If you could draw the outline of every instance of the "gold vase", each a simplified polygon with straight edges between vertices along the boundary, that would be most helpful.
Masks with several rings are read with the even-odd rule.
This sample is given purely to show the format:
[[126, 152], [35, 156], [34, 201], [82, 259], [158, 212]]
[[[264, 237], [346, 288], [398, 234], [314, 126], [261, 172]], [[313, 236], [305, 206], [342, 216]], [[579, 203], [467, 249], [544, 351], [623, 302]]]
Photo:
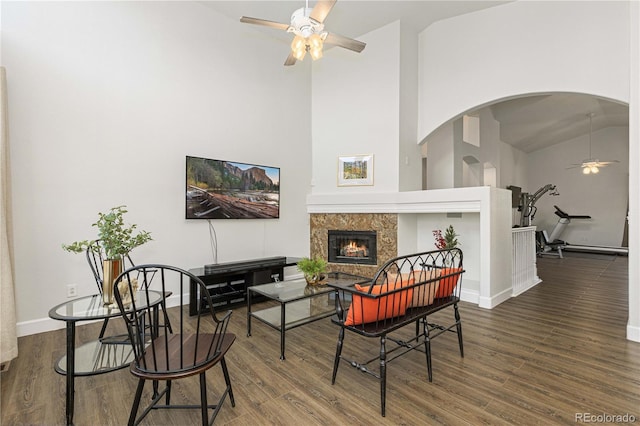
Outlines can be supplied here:
[[112, 259], [103, 261], [103, 271], [102, 294], [103, 305], [110, 305], [114, 303], [114, 281], [122, 271], [123, 264], [122, 259]]

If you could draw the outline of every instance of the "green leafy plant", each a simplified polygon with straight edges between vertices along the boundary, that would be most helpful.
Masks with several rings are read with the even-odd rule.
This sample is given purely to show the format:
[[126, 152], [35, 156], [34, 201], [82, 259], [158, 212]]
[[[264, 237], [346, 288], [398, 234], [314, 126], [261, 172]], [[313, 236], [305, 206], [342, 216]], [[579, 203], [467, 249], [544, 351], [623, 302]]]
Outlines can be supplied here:
[[322, 279], [322, 276], [326, 271], [328, 264], [323, 258], [319, 257], [312, 258], [306, 257], [297, 262], [297, 266], [300, 271], [304, 274], [308, 282], [316, 282]]
[[[105, 253], [106, 259], [112, 260], [121, 258], [129, 253], [132, 249], [152, 240], [149, 232], [142, 230], [135, 234], [138, 225], [125, 225], [123, 215], [127, 213], [126, 206], [123, 205], [111, 208], [107, 213], [98, 213], [99, 219], [91, 225], [98, 228], [98, 237], [100, 246], [95, 250], [103, 249]], [[80, 253], [85, 251], [94, 240], [84, 240], [71, 243], [67, 245], [63, 243], [62, 248], [67, 251], [75, 253]]]

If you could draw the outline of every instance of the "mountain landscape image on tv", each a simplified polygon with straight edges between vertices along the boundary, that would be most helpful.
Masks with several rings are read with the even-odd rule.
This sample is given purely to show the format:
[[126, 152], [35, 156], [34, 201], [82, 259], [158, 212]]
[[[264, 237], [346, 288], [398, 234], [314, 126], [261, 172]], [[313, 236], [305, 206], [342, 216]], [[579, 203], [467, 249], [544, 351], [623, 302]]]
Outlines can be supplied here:
[[279, 217], [280, 168], [188, 156], [186, 156], [186, 219], [275, 219]]

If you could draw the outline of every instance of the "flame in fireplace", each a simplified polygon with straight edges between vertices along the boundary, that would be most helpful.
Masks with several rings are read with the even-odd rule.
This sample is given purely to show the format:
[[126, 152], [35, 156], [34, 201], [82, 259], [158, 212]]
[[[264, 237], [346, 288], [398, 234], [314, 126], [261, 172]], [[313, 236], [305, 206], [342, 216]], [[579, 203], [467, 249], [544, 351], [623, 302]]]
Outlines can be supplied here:
[[369, 253], [368, 248], [364, 245], [360, 245], [355, 241], [350, 241], [342, 246], [340, 250], [340, 255], [348, 257], [368, 257]]

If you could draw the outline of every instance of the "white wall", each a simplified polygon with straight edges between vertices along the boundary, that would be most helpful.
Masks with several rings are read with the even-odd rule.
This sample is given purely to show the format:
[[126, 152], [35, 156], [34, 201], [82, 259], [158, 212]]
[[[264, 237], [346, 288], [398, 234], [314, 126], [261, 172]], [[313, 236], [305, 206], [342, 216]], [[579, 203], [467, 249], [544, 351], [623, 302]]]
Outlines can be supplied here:
[[[462, 180], [463, 169], [462, 165], [464, 156], [471, 155], [479, 161], [478, 168], [482, 174], [484, 166], [488, 164], [493, 165], [496, 169], [496, 187], [505, 188], [510, 185], [522, 186], [526, 183], [527, 157], [525, 153], [501, 141], [499, 123], [493, 117], [488, 108], [482, 108], [479, 113], [479, 148], [462, 140], [463, 119], [461, 118], [445, 123], [429, 135], [423, 142], [423, 153], [427, 158], [427, 189], [438, 189], [469, 186], [477, 186], [464, 184]], [[489, 181], [485, 183], [481, 174], [479, 185], [488, 185]]]
[[418, 82], [418, 39], [417, 32], [407, 26], [401, 26], [400, 75], [399, 133], [399, 191], [405, 191], [422, 190], [422, 159], [420, 146], [416, 145], [417, 135]]
[[585, 1], [559, 2], [519, 1], [436, 22], [420, 34], [419, 107], [418, 141], [422, 140], [439, 126], [469, 110], [498, 100], [529, 93], [542, 93], [555, 91], [583, 93], [629, 102], [629, 2]]
[[[399, 186], [399, 150], [400, 22], [395, 22], [358, 38], [368, 45], [359, 55], [345, 49], [333, 48], [324, 53], [327, 60], [318, 61], [313, 64], [312, 100], [313, 170], [312, 193], [378, 192], [397, 191]], [[374, 154], [374, 186], [337, 187], [337, 165], [339, 156], [352, 156], [362, 154]]]
[[[528, 185], [522, 191], [533, 193], [546, 184], [555, 184], [560, 195], [556, 196], [545, 195], [535, 204], [538, 209], [533, 223], [539, 230], [546, 229], [550, 235], [559, 218], [554, 214], [556, 205], [570, 215], [590, 215], [592, 220], [572, 220], [560, 238], [573, 244], [616, 246], [621, 245], [629, 195], [629, 163], [624, 161], [601, 168], [597, 175], [583, 175], [580, 167], [572, 169], [566, 168], [589, 157], [588, 149], [589, 135], [586, 135], [528, 154], [529, 172], [527, 178]], [[628, 126], [612, 127], [593, 132], [592, 141], [592, 156], [602, 160], [627, 159], [629, 154]]]
[[427, 159], [427, 189], [442, 189], [454, 187], [454, 175], [453, 171], [454, 163], [454, 127], [453, 122], [448, 122], [434, 131], [425, 142], [423, 146]]
[[97, 291], [84, 256], [65, 253], [60, 244], [95, 237], [94, 223], [98, 212], [123, 203], [129, 207], [128, 220], [151, 232], [155, 240], [133, 251], [135, 262], [161, 262], [191, 269], [212, 262], [207, 221], [184, 220], [185, 155], [192, 155], [281, 167], [281, 219], [216, 221], [220, 262], [276, 255], [308, 255], [309, 233], [305, 202], [310, 180], [311, 151], [310, 68], [307, 61], [294, 67], [282, 67], [282, 45], [257, 36], [256, 29], [219, 15], [198, 2], [2, 2], [2, 63], [7, 69], [9, 99], [17, 311], [21, 334], [45, 330], [49, 308], [66, 300], [66, 284], [77, 283], [80, 296]]

